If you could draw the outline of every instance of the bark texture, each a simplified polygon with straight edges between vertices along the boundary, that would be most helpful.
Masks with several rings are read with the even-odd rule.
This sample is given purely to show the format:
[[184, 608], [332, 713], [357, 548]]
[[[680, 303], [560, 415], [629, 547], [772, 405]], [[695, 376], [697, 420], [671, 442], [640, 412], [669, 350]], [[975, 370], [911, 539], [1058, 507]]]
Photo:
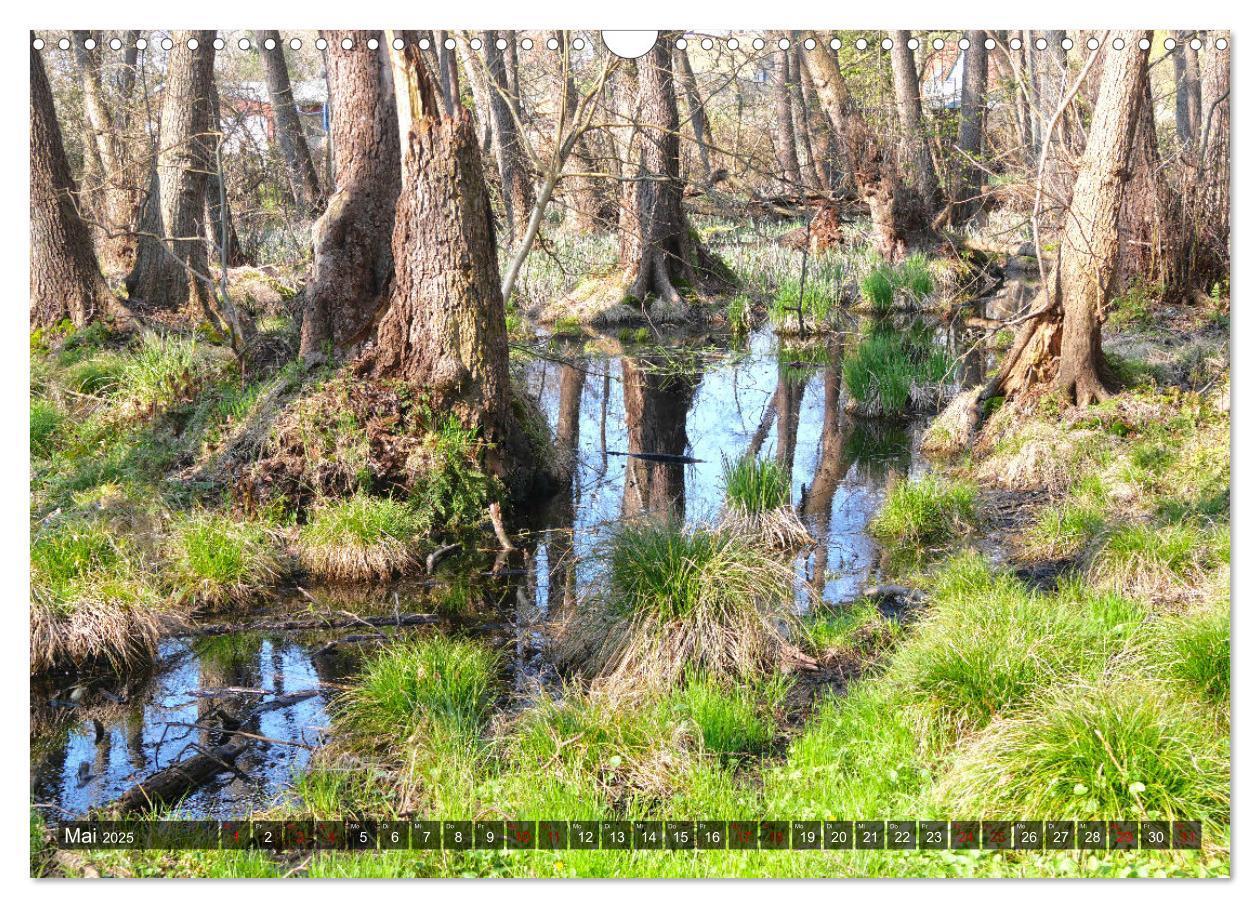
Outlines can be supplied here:
[[[370, 336], [377, 313], [388, 299], [394, 269], [390, 240], [401, 179], [398, 122], [384, 40], [379, 32], [321, 32], [328, 42], [327, 61], [331, 109], [330, 133], [335, 155], [335, 188], [325, 212], [315, 224], [315, 256], [306, 294], [300, 353], [308, 365], [352, 353]], [[366, 46], [372, 36], [381, 43], [375, 51]], [[340, 46], [347, 36], [354, 42], [349, 50]]]
[[86, 39], [96, 37], [91, 31], [74, 31], [72, 40], [74, 53], [83, 88], [83, 103], [94, 153], [93, 160], [100, 183], [102, 200], [96, 211], [102, 222], [102, 237], [99, 251], [102, 264], [118, 273], [130, 266], [134, 252], [134, 238], [131, 231], [138, 196], [127, 180], [126, 156], [121, 129], [110, 109], [102, 76], [102, 52], [99, 45], [90, 51], [86, 46]]
[[1003, 365], [986, 393], [1018, 397], [1049, 383], [1082, 406], [1108, 397], [1101, 343], [1101, 328], [1116, 269], [1120, 233], [1119, 222], [1134, 135], [1141, 114], [1148, 52], [1138, 47], [1141, 38], [1151, 39], [1152, 32], [1120, 31], [1110, 33], [1108, 40], [1123, 39], [1124, 49], [1108, 51], [1081, 170], [1074, 186], [1071, 205], [1064, 226], [1058, 262], [1048, 280], [1048, 286], [1034, 304], [1035, 315], [1024, 324]]
[[985, 32], [981, 30], [967, 31], [968, 48], [964, 51], [963, 84], [961, 89], [958, 146], [964, 157], [959, 164], [960, 178], [954, 200], [962, 219], [968, 218], [978, 210], [980, 201], [979, 197], [984, 172], [975, 162], [983, 156], [988, 72], [988, 52], [984, 46]]
[[870, 207], [872, 221], [872, 242], [879, 255], [894, 262], [904, 256], [909, 233], [914, 225], [910, 201], [898, 175], [893, 157], [880, 145], [848, 90], [841, 73], [835, 53], [830, 49], [826, 35], [815, 34], [816, 48], [805, 53], [813, 83], [831, 126], [844, 148], [860, 198]]
[[657, 41], [652, 50], [619, 73], [618, 92], [630, 133], [624, 154], [627, 165], [623, 182], [620, 230], [620, 261], [625, 277], [624, 294], [642, 302], [651, 295], [671, 303], [682, 303], [681, 287], [701, 292], [727, 282], [723, 267], [699, 242], [683, 211], [678, 138], [679, 121], [674, 89], [669, 37]]
[[701, 101], [697, 82], [686, 49], [675, 47], [673, 52], [674, 62], [678, 73], [677, 78], [686, 102], [688, 122], [696, 145], [701, 181], [706, 186], [712, 184], [714, 175], [711, 151], [713, 141], [707, 116]]
[[918, 73], [913, 50], [907, 45], [912, 33], [908, 31], [895, 31], [891, 55], [897, 111], [901, 128], [906, 170], [909, 174], [909, 181], [916, 191], [923, 218], [927, 218], [940, 207], [941, 195], [933, 161], [924, 128]]
[[[212, 324], [219, 325], [205, 280], [209, 273], [204, 229], [207, 175], [211, 165], [210, 153], [213, 123], [210, 97], [214, 62], [214, 31], [180, 31], [172, 33], [173, 47], [169, 56], [163, 102], [157, 163], [157, 209], [161, 223], [161, 245], [150, 246], [151, 255], [140, 255], [127, 282], [129, 295], [156, 309], [179, 310], [193, 301]], [[188, 46], [190, 41], [196, 41], [195, 49]]]
[[39, 52], [32, 46], [30, 50], [31, 223], [30, 322], [34, 327], [48, 327], [68, 318], [77, 328], [85, 325], [111, 305], [112, 297], [101, 274], [89, 233], [75, 206], [76, 187], [68, 165], [50, 88]]
[[526, 227], [534, 201], [534, 192], [530, 174], [529, 161], [514, 113], [514, 92], [505, 52], [496, 46], [501, 33], [486, 30], [483, 34], [490, 116], [501, 185], [509, 243], [514, 244]]
[[[298, 205], [312, 217], [318, 217], [323, 210], [325, 201], [298, 113], [280, 35], [277, 30], [255, 31], [255, 39], [263, 65], [267, 85], [276, 140], [284, 162], [292, 194]], [[268, 39], [274, 44], [271, 48], [266, 47]]]
[[415, 44], [393, 53], [395, 78], [406, 81], [396, 85], [408, 115], [407, 146], [402, 155], [404, 176], [392, 238], [395, 274], [388, 305], [380, 317], [374, 342], [357, 363], [358, 373], [376, 379], [403, 380], [415, 388], [435, 415], [453, 414], [487, 444], [487, 468], [517, 490], [527, 485], [538, 468], [514, 407], [509, 372], [505, 308], [501, 293], [492, 214], [472, 115], [461, 106], [452, 117], [445, 117], [434, 80]]
[[[772, 136], [778, 167], [777, 176], [790, 192], [798, 192], [802, 182], [792, 108], [789, 55], [794, 52], [790, 49], [777, 49], [772, 56], [772, 89], [775, 118], [775, 130]], [[773, 33], [771, 39], [777, 42], [783, 33]]]

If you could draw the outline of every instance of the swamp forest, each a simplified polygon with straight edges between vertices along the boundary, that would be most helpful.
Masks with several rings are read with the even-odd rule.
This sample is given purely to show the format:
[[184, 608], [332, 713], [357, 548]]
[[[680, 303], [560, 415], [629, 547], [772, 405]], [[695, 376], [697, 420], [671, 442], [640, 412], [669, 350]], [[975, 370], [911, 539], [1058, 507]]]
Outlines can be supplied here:
[[[1218, 31], [662, 32], [642, 57], [618, 57], [595, 31], [60, 31], [30, 34], [30, 874], [63, 877], [930, 877], [1229, 876], [1230, 854], [1230, 38]], [[554, 820], [604, 830], [733, 821], [811, 823], [956, 820], [1202, 822], [1201, 849], [987, 849], [649, 847], [500, 848], [493, 830]], [[459, 821], [476, 836], [474, 848], [63, 848], [56, 824], [88, 819], [238, 821]]]

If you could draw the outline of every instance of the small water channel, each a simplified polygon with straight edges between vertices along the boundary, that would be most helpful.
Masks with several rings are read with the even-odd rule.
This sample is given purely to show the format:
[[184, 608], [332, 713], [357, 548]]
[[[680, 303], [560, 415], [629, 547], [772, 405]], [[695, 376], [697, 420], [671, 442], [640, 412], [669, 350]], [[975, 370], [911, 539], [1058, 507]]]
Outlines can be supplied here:
[[[619, 520], [651, 512], [697, 522], [714, 520], [722, 507], [722, 460], [750, 453], [779, 459], [792, 473], [793, 503], [818, 542], [796, 559], [802, 591], [810, 586], [822, 602], [834, 606], [855, 599], [880, 570], [881, 551], [864, 529], [893, 480], [925, 469], [917, 448], [927, 420], [867, 420], [846, 415], [840, 365], [846, 335], [800, 342], [783, 341], [764, 328], [737, 346], [721, 335], [683, 336], [630, 346], [608, 335], [553, 341], [525, 360], [525, 381], [549, 418], [568, 486], [532, 516], [521, 540], [522, 552], [510, 560], [472, 557], [447, 562], [438, 578], [380, 588], [309, 589], [280, 596], [265, 612], [356, 615], [437, 612], [467, 633], [493, 634], [510, 651], [515, 702], [527, 702], [558, 677], [545, 655], [545, 620], [581, 595], [599, 569], [592, 554]], [[85, 815], [170, 763], [214, 745], [221, 716], [248, 713], [248, 706], [298, 691], [317, 691], [301, 702], [263, 713], [247, 724], [253, 741], [233, 772], [224, 772], [183, 800], [178, 812], [187, 817], [236, 818], [288, 796], [289, 786], [327, 734], [330, 703], [368, 652], [404, 635], [432, 632], [425, 628], [347, 628], [321, 632], [251, 633], [165, 639], [156, 666], [141, 678], [46, 678], [32, 690], [32, 801], [52, 818]], [[971, 337], [944, 331], [939, 337], [960, 359], [961, 371], [987, 368]], [[639, 452], [684, 457], [687, 462], [656, 462], [609, 452]]]

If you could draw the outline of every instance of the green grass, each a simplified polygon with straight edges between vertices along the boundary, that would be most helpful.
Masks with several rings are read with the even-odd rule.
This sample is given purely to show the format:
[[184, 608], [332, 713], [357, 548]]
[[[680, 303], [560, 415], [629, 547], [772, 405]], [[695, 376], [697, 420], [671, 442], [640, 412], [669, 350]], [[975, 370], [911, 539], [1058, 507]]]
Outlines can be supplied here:
[[747, 455], [732, 461], [723, 455], [723, 481], [727, 506], [752, 514], [768, 512], [790, 504], [791, 498], [791, 476], [781, 463], [773, 459], [761, 459]]
[[632, 688], [677, 684], [693, 669], [705, 670], [720, 679], [760, 677], [772, 672], [783, 651], [783, 629], [794, 627], [794, 575], [789, 564], [733, 533], [701, 527], [689, 528], [669, 521], [643, 521], [623, 524], [600, 547], [596, 555], [603, 572], [600, 585], [565, 622], [554, 650], [559, 661]]
[[323, 501], [313, 508], [308, 521], [299, 532], [300, 556], [304, 567], [316, 574], [337, 580], [359, 580], [388, 577], [411, 566], [422, 535], [430, 529], [425, 516], [408, 502], [357, 493], [348, 499]]
[[866, 415], [892, 415], [929, 407], [940, 403], [942, 387], [952, 374], [952, 364], [944, 348], [934, 342], [930, 331], [921, 325], [899, 329], [877, 322], [843, 358], [842, 371], [845, 387]]
[[1217, 834], [1228, 820], [1230, 775], [1228, 742], [1193, 702], [1173, 695], [1156, 682], [1099, 680], [1049, 686], [1026, 710], [996, 722], [962, 749], [942, 777], [942, 800], [949, 811], [986, 816], [1064, 816], [1082, 819], [1204, 819]]
[[185, 602], [211, 606], [243, 603], [257, 596], [279, 577], [280, 567], [273, 539], [265, 528], [255, 524], [237, 522], [224, 515], [204, 512], [181, 515], [171, 531], [172, 544], [167, 578], [177, 598]]
[[922, 299], [934, 291], [935, 283], [927, 257], [921, 253], [915, 253], [908, 257], [901, 265], [896, 274], [896, 280], [897, 286], [905, 290], [917, 299]]
[[1212, 561], [1207, 552], [1203, 535], [1194, 526], [1182, 524], [1163, 526], [1132, 524], [1120, 526], [1111, 531], [1090, 565], [1091, 579], [1101, 586], [1121, 592], [1151, 597], [1170, 594], [1201, 577]]
[[1161, 620], [1154, 628], [1153, 660], [1159, 675], [1187, 684], [1196, 694], [1212, 704], [1228, 706], [1230, 698], [1230, 619], [1228, 602], [1220, 602], [1183, 614], [1171, 615]]
[[993, 574], [981, 555], [960, 555], [950, 561], [935, 579], [931, 594], [932, 610], [891, 658], [887, 674], [903, 697], [935, 727], [948, 733], [979, 727], [1000, 712], [1024, 704], [1041, 689], [1073, 676], [1098, 677], [1112, 658], [1128, 646], [1141, 624], [1144, 610], [1135, 602], [1115, 595], [1091, 592], [1079, 584], [1066, 584], [1054, 595], [1031, 591], [1010, 573]]
[[105, 524], [81, 518], [74, 518], [36, 532], [31, 541], [31, 671], [42, 670], [64, 663], [80, 663], [104, 658], [117, 668], [152, 656], [161, 630], [162, 603], [152, 587], [140, 553], [124, 539], [117, 537]]
[[51, 402], [39, 399], [32, 399], [30, 410], [30, 446], [32, 457], [46, 456], [50, 453], [56, 442], [57, 434], [65, 418], [62, 412]]
[[766, 682], [747, 685], [730, 685], [702, 676], [689, 678], [683, 687], [665, 700], [664, 707], [668, 711], [685, 717], [696, 725], [706, 750], [723, 757], [747, 756], [764, 752], [774, 739], [777, 732], [773, 712], [782, 701], [785, 689], [783, 676], [773, 676]]
[[879, 266], [868, 273], [862, 280], [860, 284], [860, 291], [863, 299], [878, 312], [883, 312], [891, 309], [894, 298], [894, 274], [888, 266]]
[[743, 294], [732, 297], [728, 302], [726, 308], [726, 318], [729, 329], [736, 335], [746, 334], [752, 328], [753, 313], [752, 302]]
[[782, 282], [768, 308], [776, 329], [789, 332], [798, 329], [803, 319], [807, 332], [823, 329], [827, 326], [836, 307], [836, 292], [831, 285], [807, 280], [802, 288], [799, 280], [793, 281]]
[[921, 549], [940, 545], [966, 532], [975, 522], [977, 489], [966, 481], [953, 481], [930, 475], [919, 479], [901, 479], [894, 485], [882, 507], [868, 527], [869, 532], [878, 539], [901, 546]]
[[1030, 528], [1027, 539], [1027, 547], [1030, 554], [1053, 558], [1076, 557], [1102, 531], [1106, 523], [1106, 517], [1103, 508], [1094, 501], [1074, 499], [1059, 505], [1051, 505], [1042, 509], [1034, 525]]
[[499, 662], [494, 652], [479, 644], [439, 635], [397, 643], [369, 661], [357, 685], [337, 704], [337, 721], [359, 733], [388, 740], [406, 740], [419, 726], [429, 730], [440, 728], [463, 735], [475, 735], [486, 720], [497, 689]]

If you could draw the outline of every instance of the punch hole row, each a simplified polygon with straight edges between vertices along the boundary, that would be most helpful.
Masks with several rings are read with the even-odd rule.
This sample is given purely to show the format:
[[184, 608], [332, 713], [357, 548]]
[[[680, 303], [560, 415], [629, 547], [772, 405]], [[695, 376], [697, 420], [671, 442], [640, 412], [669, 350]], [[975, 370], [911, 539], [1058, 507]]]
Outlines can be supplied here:
[[[694, 43], [707, 52], [721, 44], [730, 50], [737, 50], [742, 46], [739, 39], [732, 37], [720, 42], [710, 37], [695, 39], [680, 37], [673, 42], [678, 49], [686, 49]], [[892, 50], [895, 45], [893, 38], [885, 37], [877, 43], [864, 38], [857, 38], [852, 45], [859, 51], [869, 50], [876, 43], [883, 51]], [[234, 42], [240, 51], [253, 50], [257, 43], [243, 37]], [[1196, 52], [1207, 46], [1201, 38], [1195, 37], [1184, 43]], [[756, 36], [749, 43], [753, 50], [760, 51], [767, 47], [767, 40]], [[530, 37], [522, 37], [515, 43], [523, 50], [532, 50], [535, 42]], [[484, 44], [480, 37], [463, 39], [472, 50], [481, 50]], [[813, 37], [795, 42], [807, 50], [814, 50], [819, 44]], [[1023, 38], [1013, 37], [1006, 43], [1010, 50], [1021, 50], [1024, 46]], [[1043, 37], [1032, 42], [1033, 50], [1044, 51], [1049, 49], [1049, 42]], [[587, 47], [586, 39], [576, 37], [569, 43], [573, 49], [580, 51]], [[1084, 44], [1088, 50], [1096, 50], [1102, 45], [1098, 37], [1089, 37]], [[303, 46], [302, 38], [294, 37], [285, 42], [291, 50], [300, 50]], [[435, 42], [423, 36], [414, 43], [423, 50], [429, 50]], [[905, 43], [908, 50], [918, 50], [924, 42], [912, 36]], [[547, 50], [558, 51], [561, 43], [554, 37], [550, 37], [544, 42]], [[64, 51], [72, 49], [72, 40], [63, 37], [56, 42], [56, 47]], [[1229, 45], [1227, 38], [1219, 37], [1210, 43], [1218, 50], [1225, 50]], [[782, 51], [793, 47], [793, 41], [781, 37], [774, 45]], [[949, 42], [937, 37], [930, 42], [933, 50], [942, 51]], [[458, 46], [457, 38], [447, 37], [441, 42], [444, 48], [450, 50]], [[342, 50], [352, 50], [356, 42], [347, 36], [339, 43]], [[395, 37], [390, 44], [396, 50], [402, 50], [408, 43], [400, 37]], [[845, 44], [840, 38], [832, 37], [827, 44], [833, 50], [838, 50]], [[35, 50], [42, 51], [49, 45], [37, 36], [31, 43]], [[170, 37], [163, 37], [159, 43], [163, 50], [171, 50], [175, 44]], [[1173, 37], [1163, 40], [1164, 50], [1174, 50], [1179, 44]], [[98, 41], [89, 37], [82, 42], [85, 50], [97, 49]], [[313, 45], [322, 52], [330, 46], [326, 39], [318, 37]], [[953, 43], [961, 50], [967, 50], [971, 42], [964, 36]], [[121, 50], [125, 43], [114, 37], [107, 43], [112, 50]], [[1070, 50], [1076, 45], [1072, 38], [1063, 38], [1060, 44], [1063, 50]], [[216, 51], [225, 49], [226, 41], [219, 36], [212, 41]], [[260, 44], [267, 50], [274, 50], [278, 43], [270, 37]], [[509, 40], [501, 37], [495, 41], [496, 49], [505, 50], [509, 45]], [[138, 38], [133, 45], [140, 50], [148, 49], [148, 39]], [[985, 38], [985, 49], [994, 50], [999, 44], [994, 38]], [[379, 39], [370, 38], [364, 43], [372, 51], [379, 47]], [[1115, 38], [1111, 46], [1117, 50], [1124, 48], [1124, 39]], [[1150, 43], [1146, 38], [1138, 43], [1143, 50], [1149, 49]], [[197, 49], [197, 39], [188, 39], [187, 47]]]

